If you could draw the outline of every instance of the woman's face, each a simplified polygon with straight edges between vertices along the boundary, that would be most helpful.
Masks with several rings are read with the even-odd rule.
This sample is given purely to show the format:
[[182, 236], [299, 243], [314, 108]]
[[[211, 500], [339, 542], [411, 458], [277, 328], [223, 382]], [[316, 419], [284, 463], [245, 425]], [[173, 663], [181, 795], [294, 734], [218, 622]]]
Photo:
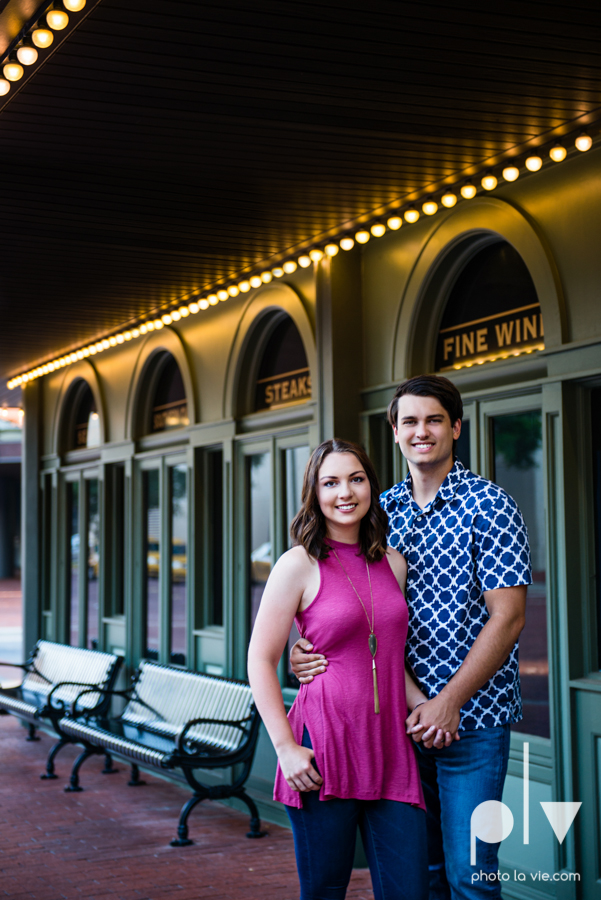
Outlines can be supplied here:
[[362, 519], [369, 512], [371, 501], [371, 487], [365, 471], [356, 456], [348, 451], [343, 453], [331, 453], [323, 460], [318, 474], [317, 497], [322, 512], [326, 520], [329, 536], [335, 539], [337, 535], [358, 540], [359, 526]]

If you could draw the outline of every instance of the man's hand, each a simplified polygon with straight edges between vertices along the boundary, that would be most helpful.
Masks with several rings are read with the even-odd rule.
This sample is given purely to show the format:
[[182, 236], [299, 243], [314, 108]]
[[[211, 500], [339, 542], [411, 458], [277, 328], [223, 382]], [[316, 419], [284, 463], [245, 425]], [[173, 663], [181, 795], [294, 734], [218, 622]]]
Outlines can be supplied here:
[[290, 654], [290, 662], [294, 674], [302, 684], [307, 684], [313, 681], [314, 676], [325, 672], [328, 662], [322, 654], [311, 654], [309, 651], [313, 650], [313, 645], [306, 639], [300, 638], [294, 645]]
[[417, 706], [406, 720], [406, 729], [415, 742], [421, 742], [428, 748], [434, 746], [441, 749], [440, 736], [442, 732], [445, 736], [444, 746], [449, 746], [453, 739], [460, 740], [458, 730], [460, 718], [460, 709], [451, 701], [445, 697], [443, 692], [437, 696]]

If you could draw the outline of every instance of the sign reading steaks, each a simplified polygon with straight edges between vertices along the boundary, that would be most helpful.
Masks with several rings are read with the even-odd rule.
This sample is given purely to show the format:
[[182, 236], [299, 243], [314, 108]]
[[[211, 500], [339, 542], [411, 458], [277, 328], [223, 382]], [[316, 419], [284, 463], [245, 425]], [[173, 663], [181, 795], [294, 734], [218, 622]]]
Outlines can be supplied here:
[[291, 318], [287, 317], [277, 325], [267, 343], [257, 376], [255, 392], [255, 411], [274, 409], [293, 404], [305, 402], [311, 399], [311, 379], [305, 351], [300, 335]]

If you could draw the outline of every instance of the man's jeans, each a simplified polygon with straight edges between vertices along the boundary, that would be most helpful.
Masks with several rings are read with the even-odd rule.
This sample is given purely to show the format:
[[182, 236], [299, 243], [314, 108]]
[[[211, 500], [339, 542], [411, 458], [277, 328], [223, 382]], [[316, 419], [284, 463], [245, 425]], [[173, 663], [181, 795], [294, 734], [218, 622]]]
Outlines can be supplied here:
[[423, 789], [427, 807], [428, 851], [430, 874], [430, 887], [429, 900], [467, 900], [501, 898], [501, 884], [497, 881], [480, 878], [472, 883], [472, 875], [498, 873], [498, 844], [490, 844], [477, 840], [477, 866], [470, 866], [470, 823], [473, 810], [481, 803], [488, 800], [501, 801], [509, 756], [510, 729], [508, 725], [498, 727], [460, 732], [461, 740], [442, 750], [427, 749], [418, 744], [418, 758]]

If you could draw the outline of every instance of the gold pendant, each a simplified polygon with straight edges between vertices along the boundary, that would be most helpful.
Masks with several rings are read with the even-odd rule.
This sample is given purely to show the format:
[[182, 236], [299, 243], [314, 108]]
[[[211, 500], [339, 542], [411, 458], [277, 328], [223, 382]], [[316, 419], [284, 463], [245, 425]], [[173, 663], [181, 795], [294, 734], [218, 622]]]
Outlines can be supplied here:
[[368, 640], [370, 652], [372, 656], [372, 668], [374, 692], [374, 708], [375, 714], [380, 714], [379, 695], [378, 690], [375, 657], [377, 650], [377, 639], [373, 631], [369, 636], [369, 640]]

